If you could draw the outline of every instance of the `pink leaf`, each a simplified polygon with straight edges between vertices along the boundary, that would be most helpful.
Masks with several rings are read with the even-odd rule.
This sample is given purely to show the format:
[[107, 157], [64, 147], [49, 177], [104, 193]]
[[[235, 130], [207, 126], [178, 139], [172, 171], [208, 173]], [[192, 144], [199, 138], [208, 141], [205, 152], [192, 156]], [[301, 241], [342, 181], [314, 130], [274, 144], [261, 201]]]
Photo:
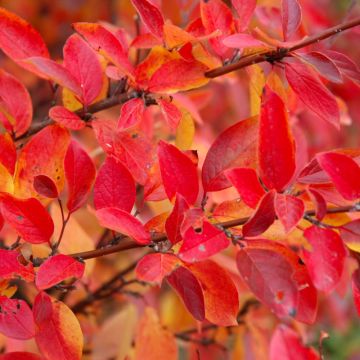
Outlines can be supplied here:
[[67, 205], [69, 212], [74, 212], [84, 205], [91, 190], [96, 174], [96, 169], [89, 155], [81, 148], [79, 144], [74, 141], [72, 141], [66, 154], [64, 163], [65, 169], [65, 173], [68, 184], [69, 190]]
[[182, 263], [180, 261], [176, 256], [170, 254], [162, 253], [154, 253], [145, 255], [137, 264], [135, 271], [138, 280], [157, 284], [161, 286], [163, 279], [167, 276]]
[[36, 275], [36, 279], [35, 283], [38, 289], [43, 290], [51, 287], [71, 277], [80, 278], [82, 277], [85, 269], [85, 264], [69, 256], [61, 254], [50, 257], [40, 266]]
[[44, 197], [51, 198], [58, 198], [59, 194], [56, 185], [52, 179], [45, 175], [38, 175], [34, 177], [34, 181], [33, 186], [35, 190], [36, 190], [38, 194]]
[[262, 98], [260, 118], [259, 143], [259, 156], [260, 176], [266, 186], [270, 189], [275, 189], [278, 191], [282, 191], [292, 178], [295, 170], [295, 145], [288, 121], [287, 111], [281, 98], [268, 87], [265, 87]]
[[120, 130], [124, 130], [132, 127], [139, 124], [142, 120], [144, 116], [145, 106], [143, 100], [139, 98], [135, 98], [128, 101], [121, 107], [120, 116], [118, 122], [117, 128]]
[[81, 98], [81, 102], [85, 105], [89, 105], [94, 101], [101, 91], [103, 84], [103, 79], [102, 68], [98, 56], [90, 46], [77, 34], [72, 34], [67, 40], [63, 48], [64, 61], [63, 65], [75, 78], [82, 91]]
[[241, 121], [230, 127], [220, 134], [210, 148], [205, 159], [202, 170], [202, 181], [205, 192], [218, 191], [231, 186], [231, 184], [222, 172], [227, 169], [234, 167], [254, 167], [256, 162], [256, 152], [258, 132], [258, 122], [256, 118], [250, 118]]
[[266, 47], [266, 45], [262, 42], [256, 39], [250, 35], [248, 34], [242, 33], [238, 33], [229, 36], [224, 39], [223, 42], [224, 45], [230, 48], [236, 48], [240, 49], [252, 47]]
[[182, 117], [182, 113], [180, 109], [175, 105], [171, 102], [162, 99], [158, 99], [158, 103], [165, 118], [171, 130], [176, 130]]
[[0, 277], [4, 279], [11, 279], [19, 276], [27, 281], [34, 281], [34, 272], [32, 262], [25, 265], [19, 259], [23, 256], [19, 252], [10, 250], [6, 250], [0, 249]]
[[302, 16], [301, 8], [298, 0], [282, 0], [282, 19], [283, 37], [285, 41], [288, 41], [290, 37], [294, 34], [301, 24]]
[[274, 197], [275, 193], [272, 191], [265, 194], [258, 205], [256, 211], [242, 228], [243, 235], [247, 237], [252, 237], [257, 236], [261, 234], [267, 230], [272, 224], [275, 220]]
[[317, 159], [321, 167], [329, 176], [334, 184], [336, 188], [343, 197], [348, 200], [357, 200], [360, 196], [360, 166], [350, 157], [344, 154], [332, 152], [327, 153], [322, 153], [317, 155]]
[[86, 125], [86, 123], [77, 115], [73, 112], [62, 106], [53, 106], [49, 111], [49, 117], [56, 122], [64, 126], [69, 129], [74, 130], [79, 130], [83, 129]]
[[311, 347], [305, 347], [302, 342], [300, 336], [292, 329], [285, 325], [279, 325], [273, 335], [271, 340], [270, 347], [270, 360], [288, 360], [292, 359], [301, 360], [319, 360], [320, 358], [316, 351]]
[[259, 299], [273, 310], [278, 317], [291, 316], [299, 321], [307, 323], [314, 323], [317, 309], [317, 293], [310, 279], [308, 272], [301, 259], [293, 252], [282, 244], [267, 240], [258, 239], [250, 241], [247, 247], [241, 249], [237, 256], [237, 265], [242, 278], [252, 291]]
[[199, 282], [193, 274], [186, 268], [181, 266], [172, 272], [167, 278], [168, 283], [174, 288], [179, 295], [183, 301], [186, 307], [193, 316], [193, 317], [199, 321], [203, 321], [205, 318], [205, 311], [204, 298], [201, 286]]
[[352, 277], [352, 287], [354, 303], [357, 310], [359, 317], [360, 315], [360, 269], [356, 269], [353, 274]]
[[167, 196], [171, 201], [175, 196], [177, 192], [185, 198], [189, 205], [194, 204], [197, 198], [199, 190], [197, 172], [197, 167], [190, 158], [174, 146], [163, 141], [159, 141], [158, 154], [162, 179]]
[[346, 255], [346, 251], [342, 240], [336, 232], [329, 229], [325, 229], [314, 226], [312, 226], [304, 231], [304, 235], [312, 247], [311, 252], [304, 250], [304, 257], [311, 277], [315, 287], [322, 291], [329, 292], [333, 290], [339, 282], [344, 269], [344, 264]]
[[237, 13], [240, 21], [240, 25], [239, 32], [241, 32], [247, 29], [251, 19], [256, 7], [256, 0], [231, 0], [231, 2]]
[[283, 225], [286, 233], [288, 233], [293, 230], [293, 229], [303, 217], [305, 208], [304, 203], [302, 200], [293, 196], [277, 193], [275, 197], [275, 212], [277, 216]]
[[35, 326], [32, 312], [28, 304], [23, 300], [14, 299], [10, 299], [4, 296], [0, 296], [0, 332], [6, 336], [12, 338], [20, 340], [32, 339], [35, 335]]
[[136, 190], [134, 181], [130, 173], [121, 163], [108, 156], [98, 172], [94, 187], [94, 204], [96, 210], [106, 207], [115, 207], [125, 211], [130, 212], [135, 202], [136, 194]]
[[31, 198], [24, 200], [15, 198], [8, 194], [2, 193], [0, 199], [0, 205], [1, 213], [7, 223], [27, 242], [34, 244], [49, 242], [54, 230], [54, 225], [52, 219], [49, 214], [40, 202], [36, 198]]
[[136, 242], [142, 245], [147, 245], [150, 241], [150, 235], [145, 229], [142, 223], [137, 219], [133, 216], [127, 212], [117, 208], [111, 207], [106, 207], [108, 208], [103, 208], [96, 211], [96, 215], [99, 221], [102, 226], [126, 235], [133, 238]]
[[136, 9], [139, 14], [142, 21], [150, 32], [154, 35], [159, 38], [163, 38], [163, 30], [164, 20], [160, 10], [149, 1], [147, 0], [130, 0]]
[[239, 193], [243, 202], [251, 208], [255, 208], [265, 193], [264, 189], [261, 185], [258, 177], [254, 169], [246, 168], [235, 168], [225, 172], [227, 178], [228, 178]]
[[183, 261], [192, 262], [203, 260], [223, 250], [228, 247], [229, 243], [228, 239], [222, 230], [218, 229], [205, 220], [201, 231], [196, 231], [191, 227], [185, 232], [183, 244], [179, 251], [179, 256]]
[[331, 123], [337, 128], [339, 128], [340, 117], [338, 104], [335, 98], [332, 94], [322, 83], [312, 69], [302, 63], [296, 62], [286, 63], [285, 70], [286, 77], [290, 85], [293, 90], [308, 109], [317, 114], [322, 119]]

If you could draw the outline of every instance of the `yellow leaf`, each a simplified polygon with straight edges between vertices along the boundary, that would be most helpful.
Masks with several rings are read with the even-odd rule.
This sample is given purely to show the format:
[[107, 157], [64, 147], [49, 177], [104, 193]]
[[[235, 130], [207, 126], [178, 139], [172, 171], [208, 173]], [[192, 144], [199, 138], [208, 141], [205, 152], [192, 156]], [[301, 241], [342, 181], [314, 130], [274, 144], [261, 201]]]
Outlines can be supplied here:
[[176, 131], [176, 138], [175, 143], [176, 147], [180, 149], [181, 150], [186, 150], [190, 149], [193, 142], [194, 137], [195, 133], [195, 126], [194, 121], [191, 115], [187, 110], [181, 108], [182, 112], [182, 117]]

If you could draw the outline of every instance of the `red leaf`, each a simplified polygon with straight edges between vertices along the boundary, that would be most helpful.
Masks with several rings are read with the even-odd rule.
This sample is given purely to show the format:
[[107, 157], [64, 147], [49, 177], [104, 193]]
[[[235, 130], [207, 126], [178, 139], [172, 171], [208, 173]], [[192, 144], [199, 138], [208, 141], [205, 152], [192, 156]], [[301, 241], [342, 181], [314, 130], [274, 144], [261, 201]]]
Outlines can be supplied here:
[[295, 170], [295, 149], [294, 140], [289, 126], [287, 112], [284, 103], [280, 97], [268, 87], [265, 87], [262, 99], [260, 119], [259, 140], [259, 156], [260, 176], [266, 186], [270, 189], [274, 188], [278, 191], [282, 191], [285, 186], [290, 182]]
[[352, 276], [352, 287], [354, 302], [356, 308], [359, 315], [360, 317], [360, 269], [356, 269], [358, 270], [355, 270]]
[[214, 50], [219, 56], [226, 57], [229, 50], [222, 42], [224, 38], [228, 35], [232, 33], [234, 25], [233, 17], [230, 9], [226, 6], [224, 2], [220, 0], [209, 0], [205, 1], [201, 0], [200, 4], [201, 18], [207, 34], [211, 34], [215, 31], [220, 31], [221, 35], [209, 39], [210, 44]]
[[256, 7], [256, 0], [231, 0], [231, 2], [237, 13], [240, 21], [239, 32], [246, 30], [248, 26]]
[[139, 98], [135, 98], [128, 101], [121, 107], [120, 116], [118, 122], [117, 128], [120, 130], [124, 130], [132, 127], [139, 124], [142, 120], [144, 116], [145, 106], [143, 100]]
[[351, 245], [354, 245], [360, 243], [360, 219], [356, 219], [345, 224], [340, 227], [340, 235], [343, 241], [351, 248]]
[[56, 301], [49, 296], [44, 292], [40, 292], [36, 297], [34, 302], [33, 311], [35, 322], [37, 326], [37, 331], [35, 337], [36, 342], [41, 352], [46, 359], [78, 360], [82, 359], [83, 337], [80, 325], [75, 315], [65, 304], [60, 301]]
[[290, 37], [294, 34], [299, 27], [301, 23], [302, 17], [301, 8], [298, 0], [282, 0], [282, 21], [283, 37], [285, 41], [288, 41]]
[[176, 195], [176, 200], [173, 209], [171, 213], [166, 220], [165, 227], [168, 238], [172, 244], [175, 244], [182, 240], [181, 230], [181, 226], [183, 222], [185, 213], [189, 208], [189, 206], [184, 198], [178, 192]]
[[237, 256], [237, 265], [242, 278], [256, 296], [274, 311], [276, 315], [281, 317], [289, 315], [295, 317], [296, 320], [307, 323], [313, 323], [315, 319], [317, 308], [317, 294], [316, 290], [312, 284], [306, 268], [300, 258], [288, 248], [281, 244], [266, 239], [262, 240], [259, 239], [250, 241], [247, 247], [241, 249]]
[[65, 169], [65, 173], [68, 184], [69, 192], [67, 206], [69, 212], [74, 212], [84, 205], [91, 190], [96, 174], [96, 169], [89, 155], [81, 148], [79, 144], [74, 141], [73, 140], [69, 146], [64, 163]]
[[147, 0], [130, 0], [138, 12], [143, 23], [150, 32], [154, 35], [159, 38], [163, 38], [163, 32], [164, 20], [160, 10], [149, 1]]
[[185, 268], [181, 266], [172, 272], [167, 278], [168, 283], [174, 288], [181, 298], [189, 312], [193, 315], [193, 317], [199, 321], [203, 321], [205, 319], [205, 315], [204, 298], [201, 286], [199, 282], [192, 272]]
[[304, 203], [301, 199], [295, 197], [290, 195], [281, 194], [277, 193], [275, 197], [275, 212], [277, 216], [283, 225], [286, 233], [289, 233], [298, 223], [303, 217], [305, 208]]
[[205, 304], [205, 317], [210, 322], [220, 326], [228, 326], [237, 325], [237, 320], [236, 320], [239, 308], [238, 292], [228, 272], [216, 263], [210, 260], [206, 260], [189, 266], [190, 271], [194, 274], [196, 278], [200, 283], [203, 292]]
[[179, 251], [179, 256], [183, 261], [192, 262], [203, 260], [223, 250], [228, 247], [229, 241], [223, 231], [218, 229], [205, 220], [203, 226], [201, 232], [196, 231], [191, 227], [186, 231], [183, 237], [184, 241]]
[[103, 208], [96, 211], [96, 215], [99, 221], [102, 226], [126, 235], [133, 238], [136, 242], [142, 245], [148, 244], [150, 241], [150, 235], [145, 229], [142, 223], [137, 219], [133, 216], [127, 212], [117, 208], [111, 207], [106, 207], [108, 208]]
[[26, 58], [26, 62], [34, 67], [37, 71], [40, 74], [44, 77], [52, 80], [57, 83], [61, 86], [71, 90], [80, 100], [82, 95], [82, 90], [75, 77], [62, 65], [50, 59], [39, 57]]
[[52, 179], [45, 175], [38, 175], [34, 177], [34, 182], [33, 186], [36, 191], [42, 196], [48, 198], [58, 198], [59, 194], [56, 185]]
[[130, 212], [135, 202], [136, 194], [136, 190], [134, 180], [129, 172], [121, 163], [108, 156], [99, 171], [94, 186], [94, 204], [96, 210], [106, 207], [115, 207], [125, 211]]
[[327, 56], [332, 60], [343, 75], [349, 78], [357, 83], [360, 83], [360, 71], [357, 65], [349, 58], [344, 54], [331, 50], [323, 50], [320, 52], [326, 55], [324, 56]]
[[166, 120], [171, 130], [176, 130], [179, 124], [182, 117], [182, 113], [178, 107], [172, 103], [168, 101], [161, 99], [157, 101]]
[[33, 353], [25, 352], [8, 352], [8, 353], [0, 355], [0, 360], [46, 360], [46, 359], [39, 355]]
[[6, 134], [0, 134], [0, 162], [6, 167], [10, 174], [14, 174], [17, 156], [15, 143], [14, 142], [11, 137], [9, 133], [4, 133]]
[[316, 189], [308, 188], [308, 193], [311, 199], [315, 206], [315, 208], [316, 218], [320, 221], [324, 218], [327, 212], [327, 205], [325, 200], [321, 193], [315, 190]]
[[67, 40], [63, 48], [63, 52], [64, 60], [63, 65], [75, 78], [82, 91], [81, 96], [81, 102], [85, 105], [89, 105], [98, 97], [103, 85], [103, 79], [102, 68], [98, 56], [90, 46], [77, 34], [72, 34]]
[[167, 62], [160, 66], [153, 74], [149, 82], [149, 91], [159, 93], [174, 93], [180, 91], [184, 91], [203, 86], [210, 81], [205, 77], [205, 73], [208, 69], [208, 67], [199, 61], [186, 61], [182, 59], [175, 59]]
[[338, 153], [332, 152], [322, 153], [317, 155], [317, 159], [321, 167], [329, 176], [334, 184], [336, 188], [343, 197], [348, 200], [357, 200], [360, 196], [360, 168], [358, 164], [350, 157], [346, 155]]
[[64, 170], [64, 158], [70, 142], [70, 135], [68, 131], [59, 125], [51, 125], [46, 127], [31, 138], [29, 142], [23, 148], [19, 156], [16, 168], [15, 182], [15, 195], [22, 197], [28, 197], [37, 196], [37, 192], [33, 189], [34, 177], [38, 175], [45, 175], [52, 179], [55, 183], [59, 192], [63, 189], [65, 181]]
[[299, 62], [293, 62], [291, 63], [287, 62], [285, 66], [285, 71], [286, 77], [292, 89], [307, 108], [317, 114], [322, 119], [331, 123], [337, 128], [339, 128], [340, 115], [337, 101], [330, 91], [325, 87], [311, 68]]
[[[5, 128], [19, 136], [25, 133], [29, 129], [32, 119], [33, 113], [32, 102], [29, 93], [23, 84], [20, 82], [13, 76], [0, 69], [0, 109], [2, 110], [0, 114], [0, 121], [4, 123]], [[0, 17], [1, 15], [1, 8], [0, 10]]]
[[227, 178], [228, 178], [239, 193], [243, 202], [250, 207], [255, 208], [265, 193], [264, 189], [261, 185], [255, 170], [248, 168], [235, 168], [225, 172]]
[[38, 56], [48, 58], [49, 54], [46, 46], [40, 34], [28, 22], [3, 8], [0, 8], [0, 48], [12, 59], [18, 62], [19, 65], [31, 71], [33, 70], [26, 64], [18, 60], [21, 60], [29, 57]]
[[82, 277], [85, 269], [85, 264], [69, 256], [60, 254], [53, 256], [49, 257], [39, 268], [37, 273], [35, 283], [38, 289], [43, 290], [51, 287], [71, 277], [80, 278]]
[[102, 55], [111, 62], [119, 67], [123, 72], [133, 78], [133, 67], [128, 58], [128, 55], [126, 50], [118, 39], [108, 30], [100, 24], [84, 23], [80, 22], [73, 24], [74, 29], [87, 40], [90, 45]]
[[239, 122], [230, 127], [220, 134], [210, 148], [205, 159], [202, 170], [202, 181], [205, 192], [222, 190], [232, 185], [222, 172], [227, 169], [234, 167], [254, 167], [256, 163], [256, 151], [258, 131], [258, 123], [257, 118], [253, 117]]
[[154, 253], [145, 255], [137, 264], [135, 271], [138, 280], [158, 284], [160, 287], [165, 276], [167, 276], [182, 263], [176, 256], [170, 254], [162, 253]]
[[52, 219], [49, 214], [40, 202], [36, 198], [31, 198], [24, 200], [15, 198], [10, 195], [3, 193], [0, 198], [0, 205], [1, 213], [5, 221], [27, 242], [34, 244], [49, 242], [54, 230], [54, 225]]
[[275, 220], [276, 216], [274, 206], [274, 199], [275, 193], [272, 191], [265, 194], [258, 205], [255, 212], [242, 228], [243, 235], [246, 237], [252, 237], [260, 235], [264, 232], [272, 225]]
[[25, 280], [30, 282], [34, 280], [34, 272], [32, 262], [25, 265], [18, 259], [22, 256], [17, 251], [7, 250], [0, 249], [0, 277], [4, 279], [11, 279], [19, 276]]
[[343, 82], [341, 73], [333, 60], [325, 54], [321, 52], [314, 51], [309, 53], [299, 55], [303, 59], [314, 67], [320, 75], [332, 82], [337, 83], [341, 83]]
[[159, 141], [158, 154], [162, 179], [167, 196], [171, 200], [175, 197], [177, 192], [178, 193], [183, 196], [187, 203], [191, 205], [194, 204], [197, 199], [199, 189], [197, 173], [197, 167], [190, 158], [174, 146], [163, 141]]
[[53, 106], [49, 111], [49, 117], [56, 122], [64, 126], [69, 129], [74, 130], [79, 130], [83, 129], [86, 125], [86, 123], [77, 115], [73, 112], [62, 106]]
[[311, 226], [304, 231], [304, 235], [311, 245], [312, 249], [311, 252], [304, 250], [304, 255], [310, 276], [316, 288], [323, 291], [328, 292], [332, 291], [339, 282], [344, 269], [344, 264], [346, 256], [346, 251], [342, 240], [336, 232], [329, 229], [323, 229], [316, 226]]
[[32, 339], [35, 335], [35, 326], [32, 312], [28, 304], [23, 300], [14, 299], [10, 299], [4, 296], [0, 296], [0, 332], [6, 336], [12, 338], [20, 340]]
[[283, 325], [279, 325], [273, 335], [271, 340], [270, 347], [270, 360], [288, 360], [292, 359], [301, 360], [315, 360], [320, 359], [319, 355], [316, 352], [312, 347], [305, 347], [302, 342], [300, 336], [293, 330], [287, 326]]

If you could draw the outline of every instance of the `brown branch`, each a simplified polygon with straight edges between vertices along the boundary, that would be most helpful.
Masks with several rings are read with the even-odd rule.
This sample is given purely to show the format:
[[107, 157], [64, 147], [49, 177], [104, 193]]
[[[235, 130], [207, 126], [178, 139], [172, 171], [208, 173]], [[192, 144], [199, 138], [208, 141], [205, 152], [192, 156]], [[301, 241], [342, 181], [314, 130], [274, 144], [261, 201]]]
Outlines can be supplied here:
[[248, 56], [244, 58], [239, 60], [238, 62], [222, 66], [209, 71], [205, 73], [205, 76], [209, 78], [215, 78], [226, 74], [246, 67], [255, 64], [268, 61], [275, 57], [277, 61], [287, 56], [292, 52], [299, 49], [321, 41], [349, 29], [360, 25], [360, 18], [356, 18], [343, 24], [338, 25], [325, 30], [319, 34], [314, 35], [307, 37], [303, 39], [291, 46], [287, 48], [286, 47], [268, 51]]
[[[131, 249], [149, 246], [136, 243], [132, 238], [128, 237], [123, 237], [121, 242], [115, 245], [111, 245], [103, 248], [77, 253], [71, 254], [69, 255], [75, 258], [79, 258], [84, 260], [89, 259], [96, 258], [114, 253], [125, 251]], [[228, 228], [244, 225], [249, 219], [249, 217], [246, 217], [218, 223], [213, 225], [227, 229]], [[360, 208], [356, 206], [350, 205], [351, 206], [336, 207], [327, 209], [327, 214], [333, 214], [340, 213], [353, 212], [360, 211]], [[152, 237], [152, 243], [156, 243], [168, 240], [166, 234], [158, 234]], [[315, 210], [309, 210], [304, 213], [304, 218], [315, 215]]]

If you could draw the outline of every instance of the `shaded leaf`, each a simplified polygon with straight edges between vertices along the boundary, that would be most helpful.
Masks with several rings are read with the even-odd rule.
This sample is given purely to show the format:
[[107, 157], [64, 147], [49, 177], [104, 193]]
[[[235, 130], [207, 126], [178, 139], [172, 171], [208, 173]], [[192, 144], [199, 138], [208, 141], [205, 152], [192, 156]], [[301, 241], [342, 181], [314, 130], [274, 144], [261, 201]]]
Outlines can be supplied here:
[[34, 182], [33, 186], [35, 190], [36, 190], [38, 194], [44, 197], [51, 198], [58, 198], [59, 194], [56, 185], [52, 179], [45, 175], [38, 175], [34, 177]]
[[180, 266], [172, 272], [167, 278], [168, 283], [174, 288], [180, 297], [184, 301], [185, 306], [195, 319], [202, 322], [205, 318], [205, 309], [203, 292], [199, 282], [195, 276], [189, 270], [184, 267]]
[[327, 212], [327, 206], [326, 201], [322, 195], [321, 194], [321, 193], [314, 189], [310, 188], [309, 187], [308, 192], [310, 197], [315, 206], [315, 212], [316, 218], [320, 221], [324, 218]]
[[296, 31], [299, 27], [301, 23], [302, 17], [301, 8], [298, 0], [282, 0], [282, 21], [283, 37], [286, 42]]
[[16, 146], [9, 133], [4, 133], [6, 134], [0, 134], [0, 163], [4, 165], [11, 175], [13, 175], [15, 171], [16, 159], [17, 159]]
[[273, 241], [256, 239], [248, 243], [248, 246], [240, 250], [237, 256], [237, 265], [242, 278], [252, 291], [259, 299], [273, 310], [277, 316], [291, 316], [300, 322], [310, 323], [314, 323], [317, 310], [317, 293], [312, 283], [307, 270], [300, 258], [293, 252], [282, 244]]
[[23, 263], [20, 259], [22, 255], [16, 251], [10, 250], [6, 250], [0, 249], [0, 277], [4, 279], [11, 279], [19, 276], [27, 281], [34, 281], [34, 272], [32, 262], [25, 265]]

